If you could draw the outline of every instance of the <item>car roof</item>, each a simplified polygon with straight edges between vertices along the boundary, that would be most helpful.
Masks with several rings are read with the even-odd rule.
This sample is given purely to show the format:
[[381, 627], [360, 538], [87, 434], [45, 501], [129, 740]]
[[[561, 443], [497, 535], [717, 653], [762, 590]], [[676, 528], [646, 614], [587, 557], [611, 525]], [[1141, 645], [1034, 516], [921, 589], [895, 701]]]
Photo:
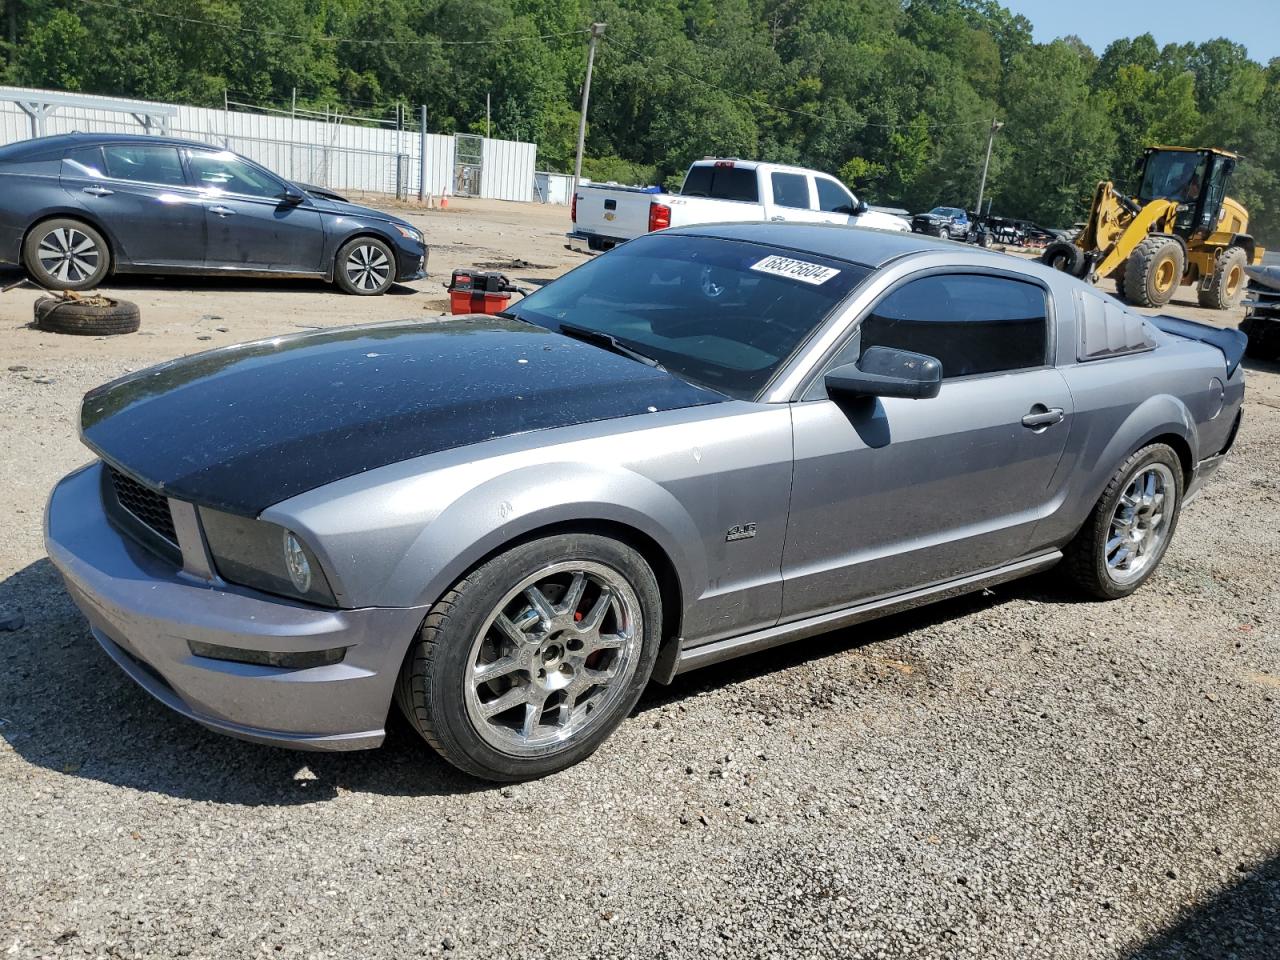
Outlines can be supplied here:
[[877, 269], [894, 260], [916, 253], [956, 249], [953, 242], [913, 233], [853, 227], [837, 224], [751, 222], [698, 225], [662, 231], [662, 234], [711, 237], [759, 243], [841, 260]]
[[122, 143], [133, 142], [217, 149], [216, 145], [187, 139], [140, 134], [114, 133], [87, 133], [75, 132], [19, 141], [5, 146], [1, 157], [11, 159], [28, 159], [59, 155], [69, 149], [111, 143]]

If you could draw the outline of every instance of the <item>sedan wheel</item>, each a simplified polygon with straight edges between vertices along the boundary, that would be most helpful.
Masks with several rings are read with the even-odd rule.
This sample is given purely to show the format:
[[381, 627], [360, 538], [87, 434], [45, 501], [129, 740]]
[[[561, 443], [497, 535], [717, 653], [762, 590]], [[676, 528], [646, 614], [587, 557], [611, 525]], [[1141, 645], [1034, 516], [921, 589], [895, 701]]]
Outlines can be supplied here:
[[98, 285], [106, 274], [109, 266], [110, 258], [106, 242], [100, 234], [86, 224], [75, 220], [59, 219], [41, 224], [29, 234], [24, 244], [24, 262], [33, 281], [49, 289], [66, 290], [84, 290]]
[[1118, 469], [1080, 531], [1064, 551], [1066, 566], [1075, 582], [1089, 594], [1102, 599], [1115, 599], [1129, 595], [1152, 575], [1170, 544], [1179, 516], [1183, 490], [1183, 469], [1177, 454], [1167, 444], [1157, 443], [1137, 451]]
[[373, 238], [357, 238], [343, 246], [338, 255], [337, 283], [347, 292], [357, 295], [379, 295], [385, 293], [395, 281], [395, 264], [394, 255], [389, 247], [381, 241]]
[[653, 671], [660, 635], [662, 600], [653, 570], [633, 548], [608, 537], [574, 532], [520, 544], [478, 567], [461, 580], [431, 608], [402, 668], [395, 695], [404, 714], [430, 744], [455, 766], [476, 776], [501, 781], [531, 779], [565, 768], [591, 754], [630, 712]]
[[1153, 560], [1160, 556], [1168, 530], [1168, 520], [1176, 493], [1176, 486], [1171, 469], [1163, 463], [1153, 463], [1132, 478], [1117, 502], [1112, 516], [1110, 534], [1104, 550], [1109, 576], [1119, 584], [1124, 584], [1141, 577]]
[[496, 606], [472, 644], [471, 677], [466, 692], [467, 713], [479, 736], [494, 748], [519, 756], [533, 757], [590, 732], [593, 722], [608, 714], [608, 705], [624, 693], [638, 661], [643, 619], [634, 589], [615, 571], [596, 563], [569, 562], [556, 564], [526, 578]]

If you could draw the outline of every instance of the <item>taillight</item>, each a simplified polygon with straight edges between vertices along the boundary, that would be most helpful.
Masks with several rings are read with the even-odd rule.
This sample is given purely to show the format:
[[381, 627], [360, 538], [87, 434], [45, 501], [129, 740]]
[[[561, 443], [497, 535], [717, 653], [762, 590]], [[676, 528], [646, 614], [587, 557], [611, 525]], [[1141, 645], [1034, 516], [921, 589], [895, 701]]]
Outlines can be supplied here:
[[651, 202], [649, 210], [648, 230], [651, 232], [671, 227], [671, 210], [669, 206], [655, 202]]
[[576, 223], [576, 210], [577, 196], [576, 191], [571, 200], [571, 221]]

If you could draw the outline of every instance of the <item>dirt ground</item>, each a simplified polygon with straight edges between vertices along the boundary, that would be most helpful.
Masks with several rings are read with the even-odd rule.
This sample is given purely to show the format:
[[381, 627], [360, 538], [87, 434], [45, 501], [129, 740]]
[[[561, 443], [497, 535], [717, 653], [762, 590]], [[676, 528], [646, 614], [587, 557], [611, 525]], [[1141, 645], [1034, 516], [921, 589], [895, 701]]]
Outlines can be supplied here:
[[[194, 351], [313, 327], [439, 315], [448, 304], [441, 285], [454, 267], [490, 264], [519, 280], [545, 280], [584, 260], [564, 247], [567, 208], [460, 200], [447, 212], [399, 210], [427, 233], [432, 277], [378, 299], [349, 298], [319, 284], [125, 278], [107, 291], [141, 305], [142, 333], [107, 339], [63, 337], [30, 329], [32, 289], [0, 294], [0, 612], [21, 622], [0, 634], [0, 955], [7, 957], [621, 957], [1062, 958], [1275, 960], [1280, 954], [1280, 611], [1280, 366], [1249, 363], [1244, 429], [1230, 459], [1184, 516], [1162, 570], [1128, 602], [1080, 603], [1051, 574], [689, 675], [646, 694], [636, 712], [593, 759], [546, 781], [498, 789], [462, 778], [394, 720], [384, 748], [360, 755], [305, 755], [223, 739], [169, 713], [126, 679], [95, 645], [42, 551], [41, 510], [55, 480], [90, 458], [75, 436], [79, 400], [86, 390], [131, 370]], [[1229, 326], [1240, 318], [1197, 309], [1192, 292], [1167, 312]]]

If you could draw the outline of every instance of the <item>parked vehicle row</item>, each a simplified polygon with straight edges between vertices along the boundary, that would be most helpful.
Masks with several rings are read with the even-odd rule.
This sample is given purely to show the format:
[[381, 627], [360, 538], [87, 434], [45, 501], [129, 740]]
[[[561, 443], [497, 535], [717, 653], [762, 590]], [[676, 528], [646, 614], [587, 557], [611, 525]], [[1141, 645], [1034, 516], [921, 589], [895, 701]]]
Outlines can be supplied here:
[[383, 212], [349, 203], [329, 192], [289, 182], [245, 157], [200, 143], [175, 139], [117, 134], [72, 134], [24, 141], [0, 147], [0, 261], [22, 265], [34, 281], [53, 290], [87, 290], [117, 273], [241, 275], [321, 278], [354, 295], [384, 294], [394, 283], [425, 277], [427, 249], [421, 232], [406, 221]]
[[829, 224], [746, 223], [657, 231], [591, 260], [497, 315], [331, 329], [198, 354], [129, 375], [85, 396], [81, 436], [98, 458], [58, 483], [46, 513], [46, 548], [102, 647], [143, 688], [178, 712], [222, 733], [285, 746], [338, 751], [380, 745], [393, 700], [432, 747], [464, 771], [499, 781], [541, 776], [587, 757], [629, 713], [648, 682], [1063, 564], [1065, 574], [1090, 597], [1124, 599], [1152, 575], [1174, 536], [1182, 506], [1219, 467], [1237, 435], [1244, 390], [1242, 333], [1166, 318], [1146, 319], [1076, 278], [1036, 263], [900, 232], [843, 229]]
[[572, 200], [570, 242], [600, 252], [636, 237], [662, 229], [711, 223], [754, 222], [828, 223], [900, 231], [912, 229], [903, 217], [871, 209], [864, 201], [858, 200], [842, 183], [827, 174], [804, 168], [735, 159], [705, 159], [691, 164], [679, 194], [656, 193], [643, 188], [587, 183], [580, 184]]

